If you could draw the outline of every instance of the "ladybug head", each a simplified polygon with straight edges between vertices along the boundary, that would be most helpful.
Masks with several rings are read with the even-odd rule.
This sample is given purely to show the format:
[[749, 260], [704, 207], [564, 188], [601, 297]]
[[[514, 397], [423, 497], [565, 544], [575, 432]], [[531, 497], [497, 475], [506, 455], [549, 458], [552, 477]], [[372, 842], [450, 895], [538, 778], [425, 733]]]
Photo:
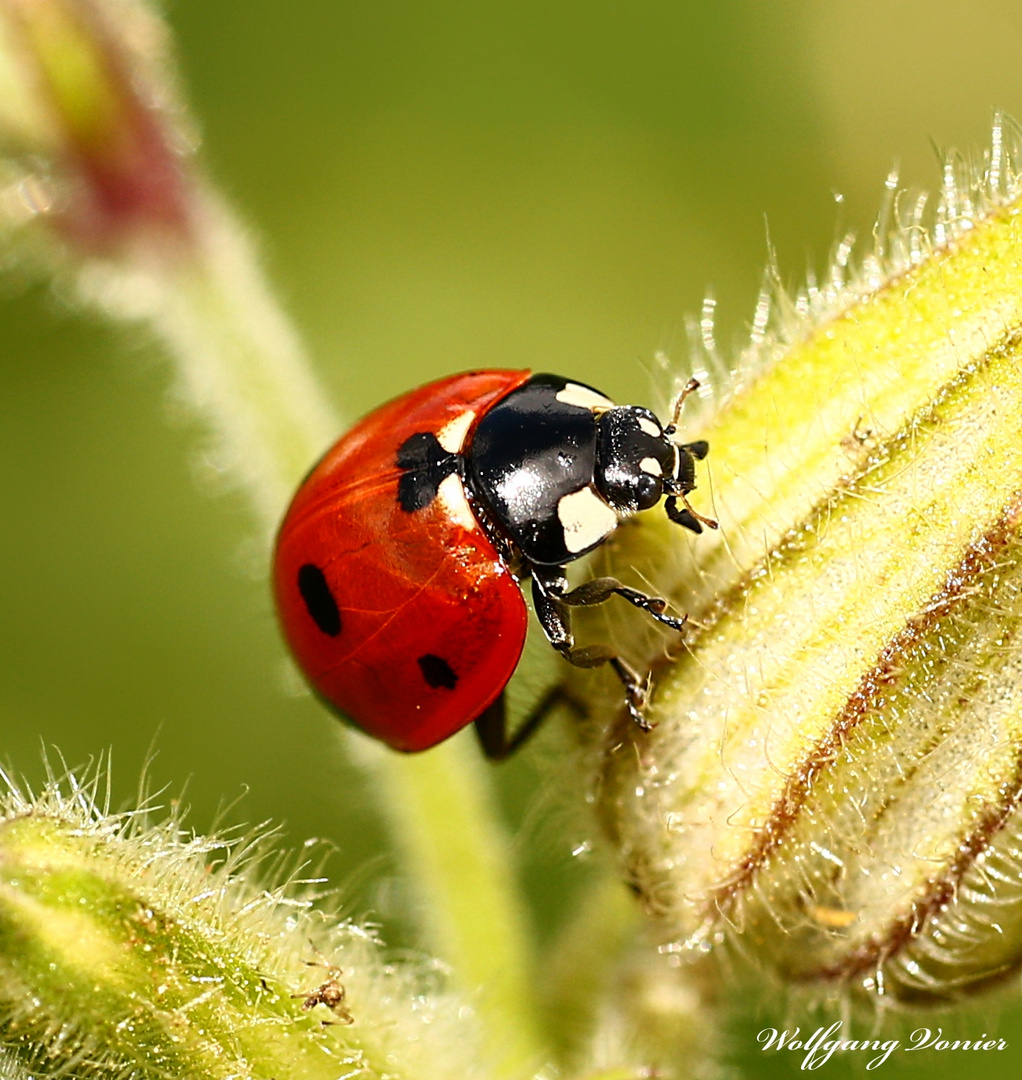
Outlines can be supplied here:
[[695, 487], [695, 461], [705, 457], [708, 449], [705, 442], [681, 444], [674, 441], [675, 428], [672, 423], [665, 429], [651, 411], [637, 406], [619, 406], [605, 411], [599, 416], [596, 463], [596, 486], [605, 499], [622, 515], [654, 507], [663, 496], [682, 497]]
[[603, 412], [598, 421], [595, 481], [598, 489], [608, 503], [622, 514], [648, 509], [657, 503], [677, 476], [679, 452], [652, 412], [637, 406], [618, 406]]

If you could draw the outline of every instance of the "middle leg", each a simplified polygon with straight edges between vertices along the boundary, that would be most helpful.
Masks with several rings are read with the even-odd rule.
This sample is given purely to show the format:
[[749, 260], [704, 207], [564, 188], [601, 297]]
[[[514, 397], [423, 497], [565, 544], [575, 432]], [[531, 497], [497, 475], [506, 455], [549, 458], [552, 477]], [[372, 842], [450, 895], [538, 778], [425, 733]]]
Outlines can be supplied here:
[[[612, 668], [624, 687], [626, 706], [634, 721], [645, 731], [651, 727], [643, 716], [642, 710], [646, 702], [647, 691], [645, 682], [631, 666], [607, 645], [575, 647], [568, 606], [563, 597], [569, 592], [562, 568], [533, 567], [533, 598], [537, 616], [549, 642], [569, 663], [581, 668], [593, 668], [607, 664]], [[609, 590], [604, 595], [605, 600], [615, 590]]]

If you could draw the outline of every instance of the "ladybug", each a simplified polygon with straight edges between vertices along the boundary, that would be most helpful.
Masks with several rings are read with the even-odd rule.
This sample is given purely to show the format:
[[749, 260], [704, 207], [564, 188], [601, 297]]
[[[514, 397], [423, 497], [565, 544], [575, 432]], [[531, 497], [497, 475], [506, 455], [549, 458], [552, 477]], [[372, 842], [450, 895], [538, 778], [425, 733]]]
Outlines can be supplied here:
[[616, 405], [593, 387], [552, 375], [513, 370], [484, 370], [451, 376], [405, 394], [366, 416], [328, 451], [299, 488], [278, 532], [273, 576], [277, 608], [284, 635], [312, 687], [328, 704], [369, 734], [402, 751], [427, 750], [475, 720], [485, 753], [503, 758], [535, 728], [549, 700], [509, 739], [505, 730], [503, 693], [524, 648], [528, 614], [520, 583], [530, 578], [535, 613], [550, 644], [569, 662], [584, 669], [608, 663], [620, 678], [630, 714], [643, 725], [644, 680], [607, 645], [574, 645], [569, 608], [601, 603], [616, 594], [676, 631], [684, 622], [665, 613], [666, 603], [605, 576], [569, 589], [564, 566], [599, 547], [623, 519], [662, 500], [669, 519], [695, 532], [715, 523], [695, 513], [685, 498], [694, 487], [695, 462], [707, 454], [706, 442], [679, 443], [675, 437], [682, 400], [699, 385], [693, 379], [681, 394], [666, 428], [647, 408]]

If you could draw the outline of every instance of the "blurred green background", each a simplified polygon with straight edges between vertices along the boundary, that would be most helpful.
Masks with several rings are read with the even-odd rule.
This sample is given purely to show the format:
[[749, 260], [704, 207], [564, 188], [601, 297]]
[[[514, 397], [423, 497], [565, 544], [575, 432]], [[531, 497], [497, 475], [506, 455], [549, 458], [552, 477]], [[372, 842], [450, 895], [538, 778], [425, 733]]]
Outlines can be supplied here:
[[[697, 312], [708, 286], [718, 299], [718, 342], [743, 339], [767, 255], [767, 226], [785, 280], [795, 286], [810, 266], [822, 270], [834, 239], [850, 227], [868, 236], [891, 163], [900, 161], [904, 183], [934, 188], [939, 180], [934, 144], [976, 152], [986, 145], [994, 106], [1022, 118], [1022, 5], [1008, 0], [699, 3], [684, 0], [352, 3], [347, 0], [177, 0], [167, 6], [210, 171], [260, 238], [267, 270], [308, 342], [328, 390], [349, 419], [414, 383], [472, 366], [528, 366], [576, 375], [620, 398], [648, 402], [654, 352], [685, 362], [685, 316]], [[202, 462], [202, 434], [174, 402], [168, 369], [148, 344], [77, 315], [48, 290], [7, 286], [0, 322], [0, 666], [3, 757], [18, 774], [42, 778], [40, 747], [57, 747], [72, 765], [113, 748], [115, 802], [130, 798], [151, 747], [153, 782], [192, 806], [191, 823], [205, 830], [225, 803], [228, 821], [283, 820], [293, 843], [318, 835], [339, 845], [330, 868], [354, 911], [384, 920], [391, 940], [408, 938], [403, 896], [368, 794], [344, 764], [335, 724], [310, 698], [289, 696], [260, 554], [240, 498], [211, 490]], [[585, 829], [542, 792], [528, 753], [495, 773], [519, 847], [540, 933], [551, 933], [585, 870], [570, 855]], [[1007, 1075], [1019, 1058], [984, 1054], [970, 1060], [931, 1053], [891, 1058], [884, 1071]], [[756, 1076], [794, 1073], [799, 1061], [758, 1055], [754, 1037], [763, 1020], [752, 1015], [734, 1028], [735, 1058]], [[864, 1064], [833, 1059], [825, 1068], [831, 1074], [861, 1072]], [[1007, 1012], [1001, 1033], [1020, 1031], [1018, 1012]]]

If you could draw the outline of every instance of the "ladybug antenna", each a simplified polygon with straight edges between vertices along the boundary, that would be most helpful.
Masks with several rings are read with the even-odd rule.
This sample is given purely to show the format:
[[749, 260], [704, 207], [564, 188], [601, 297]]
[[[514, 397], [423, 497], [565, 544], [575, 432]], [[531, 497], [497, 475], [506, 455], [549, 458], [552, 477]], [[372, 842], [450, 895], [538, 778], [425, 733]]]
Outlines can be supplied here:
[[699, 381], [693, 377], [688, 380], [676, 399], [673, 408], [671, 421], [664, 430], [664, 434], [670, 436], [676, 432], [682, 408], [686, 399], [700, 387]]

